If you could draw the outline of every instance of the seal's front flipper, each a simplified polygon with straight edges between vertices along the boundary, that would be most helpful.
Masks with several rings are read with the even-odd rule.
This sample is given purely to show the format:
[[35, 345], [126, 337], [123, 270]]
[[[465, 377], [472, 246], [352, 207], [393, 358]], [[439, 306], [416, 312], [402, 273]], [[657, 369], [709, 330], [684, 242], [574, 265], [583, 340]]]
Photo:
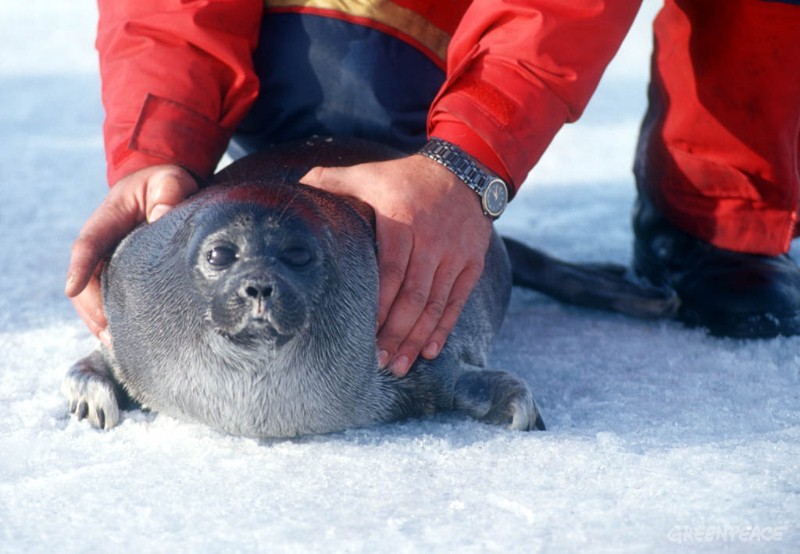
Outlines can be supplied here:
[[634, 278], [625, 267], [612, 264], [575, 264], [559, 260], [515, 240], [502, 237], [511, 261], [514, 284], [534, 289], [566, 303], [593, 308], [614, 311], [639, 318], [658, 318], [674, 316], [678, 310], [680, 303], [675, 291], [650, 285]]
[[88, 419], [93, 426], [102, 429], [110, 429], [118, 423], [120, 418], [120, 397], [119, 392], [102, 352], [98, 349], [81, 359], [69, 368], [62, 384], [62, 391], [68, 400], [70, 413], [74, 414], [78, 420]]
[[521, 430], [545, 430], [544, 424], [528, 386], [520, 377], [504, 371], [483, 370], [477, 368], [465, 371], [457, 378], [454, 394], [454, 409], [465, 413], [478, 420], [495, 425], [503, 425], [510, 429]]

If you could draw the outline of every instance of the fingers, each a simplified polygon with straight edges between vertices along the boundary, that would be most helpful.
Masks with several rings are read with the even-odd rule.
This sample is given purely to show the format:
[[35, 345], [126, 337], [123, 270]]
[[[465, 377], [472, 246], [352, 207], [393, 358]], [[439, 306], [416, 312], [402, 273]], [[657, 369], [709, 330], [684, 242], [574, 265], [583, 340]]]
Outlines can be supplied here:
[[65, 290], [67, 296], [74, 297], [83, 290], [101, 260], [110, 253], [121, 240], [142, 221], [154, 221], [180, 202], [198, 190], [198, 186], [191, 174], [178, 166], [166, 165], [145, 168], [124, 178], [112, 188], [106, 198], [85, 223], [73, 245]]
[[147, 190], [144, 205], [144, 212], [149, 223], [154, 222], [186, 198], [196, 193], [199, 188], [197, 182], [188, 172], [177, 166], [167, 166], [155, 174], [147, 181]]
[[89, 329], [91, 333], [98, 337], [107, 347], [111, 348], [111, 339], [107, 329], [108, 323], [102, 305], [102, 296], [100, 287], [99, 272], [97, 270], [81, 293], [71, 298], [75, 310]]
[[108, 324], [102, 305], [102, 296], [99, 277], [102, 267], [102, 260], [126, 234], [130, 221], [126, 215], [104, 201], [84, 225], [72, 248], [65, 289], [65, 294], [72, 299], [74, 308], [91, 332], [110, 348], [110, 338], [107, 331]]
[[[428, 306], [429, 298], [436, 268], [425, 261], [420, 261], [418, 255], [408, 263], [407, 269], [400, 267], [405, 257], [398, 257], [396, 261], [388, 263], [393, 272], [390, 277], [384, 275], [383, 268], [379, 265], [380, 276], [379, 297], [379, 322], [382, 313], [384, 323], [379, 326], [378, 338], [379, 359], [384, 362], [391, 359], [390, 372], [401, 377], [406, 374], [410, 366], [419, 354], [421, 346], [414, 348], [415, 341], [408, 334], [420, 319], [425, 320], [431, 317], [421, 317]], [[430, 311], [435, 312], [439, 302], [434, 302]], [[399, 351], [399, 346], [405, 342], [407, 346], [404, 351]], [[394, 286], [396, 279], [400, 286]]]
[[333, 188], [337, 185], [340, 180], [335, 177], [336, 168], [325, 168], [317, 166], [309, 170], [299, 181], [304, 184], [320, 188], [324, 188], [330, 192], [337, 192]]
[[101, 205], [90, 217], [84, 225], [72, 246], [65, 290], [67, 296], [74, 297], [84, 290], [100, 262], [129, 231], [136, 226], [137, 222], [133, 214], [127, 214], [107, 198]]
[[86, 221], [72, 247], [65, 288], [66, 295], [71, 298], [77, 312], [92, 332], [105, 342], [109, 342], [106, 319], [103, 311], [99, 277], [101, 261], [110, 254], [119, 242], [138, 225], [144, 221], [153, 222], [184, 199], [198, 190], [197, 182], [187, 171], [178, 166], [165, 165], [144, 168], [120, 180], [109, 192], [105, 199]]
[[[462, 311], [467, 302], [471, 292], [479, 280], [483, 268], [483, 265], [469, 267], [462, 272], [452, 286], [445, 308], [441, 316], [435, 324], [433, 319], [429, 319], [419, 331], [415, 328], [411, 336], [428, 337], [424, 341], [421, 353], [424, 358], [433, 359], [438, 355], [449, 335], [455, 326]], [[407, 346], [403, 344], [400, 348], [401, 352]], [[417, 345], [412, 343], [413, 348]]]
[[341, 168], [313, 168], [300, 181], [334, 193], [354, 196], [371, 205], [375, 212], [378, 247], [379, 285], [378, 328], [377, 337], [379, 364], [398, 376], [404, 376], [420, 354], [429, 359], [436, 357], [441, 351], [481, 273], [491, 234], [491, 222], [484, 216], [474, 193], [444, 167], [420, 155], [400, 159]]
[[67, 278], [65, 288], [65, 293], [68, 297], [73, 298], [86, 288], [90, 278], [93, 268], [97, 266], [98, 261], [102, 258], [104, 251], [100, 245], [87, 237], [80, 237], [72, 244], [72, 252], [67, 273]]
[[[381, 218], [377, 223], [378, 261], [380, 279], [379, 294], [378, 325], [379, 329], [385, 325], [389, 313], [404, 283], [414, 243], [413, 235], [407, 227], [390, 219]], [[406, 295], [410, 287], [406, 285]], [[387, 340], [384, 346], [390, 346]]]
[[[390, 358], [389, 370], [396, 376], [403, 377], [420, 354], [427, 359], [433, 359], [440, 353], [450, 333], [453, 329], [482, 271], [482, 263], [471, 264], [462, 269], [446, 259], [438, 268], [426, 263], [418, 270], [413, 269], [414, 261], [410, 264], [405, 282], [393, 305], [387, 321], [381, 329], [378, 336], [379, 348], [387, 353], [386, 358]], [[418, 271], [422, 273], [418, 278], [413, 275]], [[429, 274], [432, 280], [427, 282]]]

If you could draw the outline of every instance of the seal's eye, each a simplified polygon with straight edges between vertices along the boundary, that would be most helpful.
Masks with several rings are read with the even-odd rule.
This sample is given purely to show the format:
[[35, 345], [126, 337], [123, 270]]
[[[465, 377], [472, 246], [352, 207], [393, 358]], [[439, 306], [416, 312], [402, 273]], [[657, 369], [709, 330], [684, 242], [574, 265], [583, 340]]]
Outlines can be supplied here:
[[294, 248], [289, 248], [281, 252], [280, 259], [288, 265], [299, 268], [308, 265], [312, 258], [311, 253], [306, 249], [302, 247], [292, 247]]
[[206, 253], [206, 258], [210, 265], [216, 268], [221, 269], [231, 265], [237, 260], [237, 253], [234, 248], [227, 246], [216, 246]]

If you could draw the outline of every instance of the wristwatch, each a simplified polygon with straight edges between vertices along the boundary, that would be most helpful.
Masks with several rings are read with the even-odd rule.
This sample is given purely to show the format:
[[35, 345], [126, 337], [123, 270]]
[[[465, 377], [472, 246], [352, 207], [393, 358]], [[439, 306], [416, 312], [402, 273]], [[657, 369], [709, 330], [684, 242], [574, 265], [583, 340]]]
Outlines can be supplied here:
[[457, 146], [441, 139], [431, 138], [419, 152], [419, 153], [441, 164], [453, 173], [468, 186], [479, 195], [484, 213], [493, 220], [498, 218], [503, 213], [508, 201], [508, 186], [502, 179], [483, 170], [479, 167], [472, 157]]

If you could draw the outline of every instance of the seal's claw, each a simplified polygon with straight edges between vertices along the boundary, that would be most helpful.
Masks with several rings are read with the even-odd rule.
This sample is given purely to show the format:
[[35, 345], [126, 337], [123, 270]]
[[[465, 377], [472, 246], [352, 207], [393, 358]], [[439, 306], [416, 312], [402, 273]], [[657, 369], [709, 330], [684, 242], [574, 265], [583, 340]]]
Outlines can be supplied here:
[[454, 393], [454, 408], [465, 413], [478, 420], [495, 425], [503, 425], [510, 429], [527, 431], [533, 429], [544, 430], [544, 425], [532, 395], [526, 383], [516, 375], [502, 371], [469, 371], [464, 372], [457, 380]]
[[541, 415], [537, 413], [537, 416], [533, 428], [536, 430], [545, 431], [546, 427], [542, 418]]
[[100, 351], [96, 351], [75, 363], [68, 371], [62, 385], [62, 391], [69, 401], [69, 412], [75, 415], [77, 420], [87, 419], [94, 427], [102, 429], [109, 429], [115, 426], [120, 418], [119, 404], [115, 385], [108, 373], [107, 366]]
[[[535, 402], [526, 385], [524, 390], [511, 391], [511, 397], [508, 402], [508, 409], [514, 414], [508, 426], [509, 429], [526, 431], [535, 430], [545, 430], [545, 426]], [[512, 388], [518, 388], [514, 384]]]

